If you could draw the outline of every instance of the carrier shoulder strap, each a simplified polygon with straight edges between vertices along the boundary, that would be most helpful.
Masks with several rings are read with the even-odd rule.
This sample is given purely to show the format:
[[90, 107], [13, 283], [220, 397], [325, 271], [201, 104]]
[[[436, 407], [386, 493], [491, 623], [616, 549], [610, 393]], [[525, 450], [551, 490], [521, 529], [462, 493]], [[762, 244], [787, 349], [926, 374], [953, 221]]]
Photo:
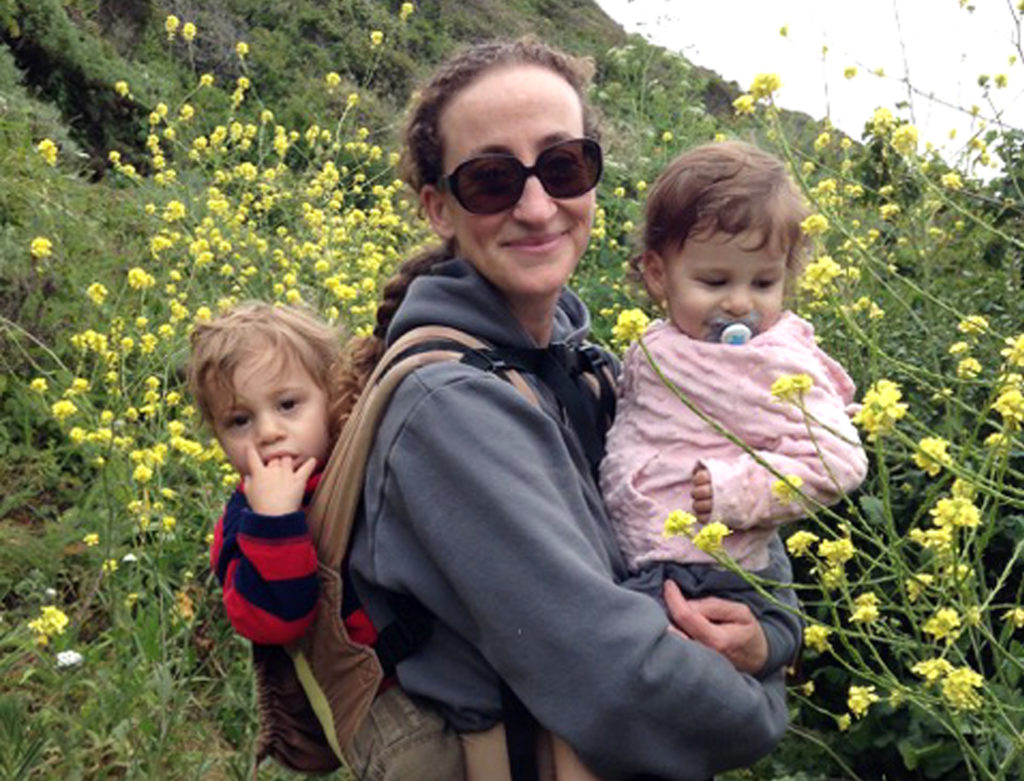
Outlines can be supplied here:
[[[369, 378], [364, 389], [339, 435], [307, 514], [307, 523], [321, 563], [340, 568], [347, 548], [362, 491], [367, 462], [379, 422], [388, 405], [392, 393], [408, 374], [421, 366], [441, 361], [459, 361], [463, 355], [463, 349], [487, 349], [486, 343], [456, 329], [438, 326], [425, 326], [408, 331], [388, 349]], [[528, 387], [522, 377], [509, 380], [515, 385]], [[421, 350], [414, 348], [432, 342], [431, 349]]]

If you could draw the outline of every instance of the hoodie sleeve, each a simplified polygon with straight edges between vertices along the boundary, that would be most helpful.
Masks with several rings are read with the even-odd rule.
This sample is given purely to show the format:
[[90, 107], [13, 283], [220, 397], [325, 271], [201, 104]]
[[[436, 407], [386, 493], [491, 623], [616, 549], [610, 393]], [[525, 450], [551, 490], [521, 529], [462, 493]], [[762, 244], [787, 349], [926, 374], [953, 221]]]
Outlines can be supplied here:
[[[434, 615], [473, 645], [544, 726], [566, 739], [601, 778], [623, 779], [645, 774], [667, 779], [705, 779], [724, 769], [750, 764], [771, 750], [782, 736], [787, 719], [781, 676], [763, 683], [736, 671], [723, 655], [667, 632], [667, 617], [656, 601], [616, 585], [603, 512], [586, 502], [578, 464], [555, 419], [525, 403], [507, 383], [490, 376], [475, 376], [418, 391], [415, 403], [406, 406], [394, 439], [384, 443], [387, 470], [380, 487], [384, 499], [365, 500], [388, 511], [371, 523], [375, 576], [384, 586], [416, 595]], [[422, 557], [416, 565], [409, 554], [415, 550]]]

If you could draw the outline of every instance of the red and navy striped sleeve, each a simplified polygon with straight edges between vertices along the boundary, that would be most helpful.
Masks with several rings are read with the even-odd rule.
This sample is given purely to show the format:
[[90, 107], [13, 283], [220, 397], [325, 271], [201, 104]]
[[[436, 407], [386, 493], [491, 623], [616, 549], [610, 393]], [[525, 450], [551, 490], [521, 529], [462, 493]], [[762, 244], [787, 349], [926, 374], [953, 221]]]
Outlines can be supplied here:
[[[303, 510], [279, 516], [263, 516], [251, 510], [241, 486], [231, 498], [216, 526], [211, 551], [211, 564], [223, 588], [223, 601], [229, 620], [237, 632], [255, 643], [271, 645], [284, 645], [297, 640], [310, 625], [315, 615], [318, 601], [317, 558]], [[307, 487], [307, 495], [303, 503], [304, 508], [318, 480], [314, 478]]]

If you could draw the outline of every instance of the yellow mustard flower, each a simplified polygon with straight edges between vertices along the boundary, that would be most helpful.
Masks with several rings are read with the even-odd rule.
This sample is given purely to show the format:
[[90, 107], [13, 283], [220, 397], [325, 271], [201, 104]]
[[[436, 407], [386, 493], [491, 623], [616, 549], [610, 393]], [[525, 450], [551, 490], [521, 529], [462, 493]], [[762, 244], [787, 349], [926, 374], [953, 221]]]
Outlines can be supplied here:
[[692, 532], [697, 520], [693, 514], [678, 509], [672, 511], [665, 520], [662, 535], [664, 537], [670, 537], [682, 535], [689, 536]]
[[875, 686], [865, 686], [851, 685], [849, 688], [847, 704], [850, 711], [855, 718], [861, 718], [866, 714], [872, 704], [879, 701], [879, 697], [875, 692]]
[[880, 601], [877, 595], [872, 592], [867, 592], [857, 596], [854, 600], [854, 610], [851, 614], [850, 619], [853, 623], [871, 623], [879, 618], [880, 612], [878, 608]]
[[194, 23], [190, 22], [187, 22], [183, 25], [181, 33], [182, 37], [187, 43], [191, 43], [195, 38], [197, 33], [197, 29]]
[[812, 532], [804, 530], [800, 530], [790, 535], [786, 542], [786, 547], [791, 556], [798, 558], [802, 557], [808, 554], [812, 546], [821, 540], [818, 536]]
[[713, 553], [721, 550], [724, 538], [733, 532], [723, 523], [716, 521], [705, 525], [693, 538], [693, 543], [698, 549], [707, 553]]
[[771, 487], [771, 494], [782, 504], [789, 504], [798, 500], [801, 496], [800, 489], [805, 481], [799, 476], [794, 474], [790, 474], [781, 479], [774, 481]]
[[821, 542], [818, 546], [818, 555], [826, 561], [830, 566], [838, 567], [852, 559], [856, 551], [855, 547], [852, 541], [849, 537], [842, 537], [835, 540], [826, 540]]
[[794, 402], [802, 398], [804, 394], [810, 390], [813, 385], [813, 379], [806, 372], [781, 376], [774, 381], [770, 390], [772, 397], [777, 400]]
[[743, 94], [736, 98], [732, 103], [735, 113], [739, 115], [752, 114], [755, 110], [755, 100], [753, 96], [749, 94]]
[[950, 171], [944, 174], [940, 177], [940, 183], [949, 190], [958, 190], [962, 188], [963, 184], [962, 179], [958, 173]]
[[756, 75], [748, 91], [755, 100], [770, 99], [774, 92], [778, 91], [782, 85], [780, 77], [774, 73], [762, 73]]
[[870, 122], [874, 135], [879, 136], [887, 134], [895, 124], [895, 119], [889, 109], [882, 107], [875, 110]]
[[980, 525], [981, 519], [980, 509], [973, 504], [969, 498], [961, 496], [939, 499], [936, 504], [929, 512], [937, 528], [975, 528]]
[[961, 379], [973, 379], [979, 376], [983, 368], [981, 363], [975, 357], [967, 357], [958, 362], [956, 369], [957, 377]]
[[155, 278], [140, 267], [134, 267], [128, 271], [127, 278], [130, 287], [137, 290], [144, 290], [155, 286]]
[[60, 422], [77, 413], [78, 409], [74, 403], [66, 399], [62, 399], [52, 404], [51, 409], [52, 415]]
[[1002, 617], [1005, 622], [1013, 625], [1016, 629], [1020, 629], [1024, 628], [1024, 607], [1016, 607], [1008, 610], [1003, 613]]
[[853, 422], [862, 427], [868, 432], [869, 439], [874, 440], [879, 436], [892, 431], [898, 421], [905, 416], [909, 405], [900, 401], [903, 395], [899, 384], [887, 379], [879, 379], [867, 390], [862, 401], [862, 408], [853, 416]]
[[1002, 391], [993, 404], [993, 408], [1003, 417], [1004, 424], [1013, 429], [1019, 428], [1024, 422], [1024, 395], [1019, 389], [1012, 388]]
[[98, 545], [100, 541], [99, 535], [96, 533], [87, 533], [83, 538], [83, 543], [88, 547], [94, 547]]
[[858, 70], [855, 66], [849, 66], [844, 69], [843, 75], [846, 79], [850, 79], [854, 78], [857, 74]]
[[922, 631], [932, 636], [937, 640], [953, 641], [958, 636], [961, 625], [961, 618], [954, 608], [941, 608], [922, 625]]
[[250, 49], [248, 44], [243, 41], [238, 41], [235, 46], [235, 52], [239, 58], [244, 59], [249, 53]]
[[613, 338], [617, 344], [624, 346], [637, 339], [643, 334], [649, 324], [649, 319], [643, 311], [636, 308], [620, 311], [616, 323], [612, 330]]
[[37, 644], [46, 645], [51, 637], [63, 634], [69, 622], [68, 616], [61, 610], [53, 605], [42, 606], [40, 616], [28, 622], [29, 629], [35, 633]]
[[125, 80], [120, 80], [114, 83], [114, 91], [122, 98], [126, 98], [130, 97], [130, 89], [128, 84]]
[[891, 138], [891, 142], [894, 149], [904, 155], [911, 155], [916, 153], [918, 144], [918, 130], [913, 124], [903, 124], [894, 130]]
[[984, 677], [966, 665], [952, 670], [947, 673], [941, 684], [941, 689], [944, 699], [956, 710], [964, 711], [977, 709], [981, 708], [982, 700], [978, 690], [982, 688], [984, 683]]
[[180, 25], [180, 19], [176, 16], [172, 14], [167, 16], [165, 20], [164, 27], [169, 39], [173, 39]]
[[1005, 358], [1007, 363], [1015, 367], [1024, 367], [1024, 333], [1005, 338], [1005, 343], [1007, 347], [1001, 350], [1000, 354]]
[[379, 30], [373, 30], [370, 34], [371, 45], [375, 47], [379, 46], [383, 43], [384, 37], [384, 33]]
[[916, 451], [913, 456], [914, 463], [932, 477], [938, 475], [942, 467], [952, 466], [952, 458], [948, 452], [950, 443], [945, 439], [938, 437], [924, 437], [918, 443]]
[[830, 628], [820, 624], [812, 624], [805, 629], [804, 636], [804, 641], [807, 646], [819, 653], [823, 653], [831, 648], [829, 637], [832, 631]]
[[405, 21], [409, 16], [413, 14], [414, 10], [414, 5], [410, 2], [404, 2], [400, 7], [399, 13], [399, 17], [401, 21]]
[[30, 244], [30, 253], [33, 258], [38, 259], [46, 258], [52, 255], [52, 251], [53, 245], [50, 239], [43, 237], [35, 237]]
[[45, 393], [48, 388], [48, 384], [45, 378], [37, 377], [32, 380], [29, 384], [29, 388], [33, 391], [40, 394]]
[[945, 659], [941, 658], [934, 658], [915, 663], [911, 668], [911, 672], [925, 679], [926, 684], [931, 684], [940, 680], [953, 670], [953, 666]]
[[50, 138], [43, 138], [38, 144], [36, 148], [40, 155], [49, 166], [55, 166], [57, 161], [58, 149], [55, 143]]
[[988, 319], [980, 315], [971, 315], [966, 317], [958, 323], [957, 328], [961, 333], [977, 336], [985, 333], [989, 327]]
[[829, 227], [829, 223], [826, 217], [820, 214], [812, 214], [801, 222], [800, 227], [804, 234], [811, 236], [820, 235], [827, 231]]

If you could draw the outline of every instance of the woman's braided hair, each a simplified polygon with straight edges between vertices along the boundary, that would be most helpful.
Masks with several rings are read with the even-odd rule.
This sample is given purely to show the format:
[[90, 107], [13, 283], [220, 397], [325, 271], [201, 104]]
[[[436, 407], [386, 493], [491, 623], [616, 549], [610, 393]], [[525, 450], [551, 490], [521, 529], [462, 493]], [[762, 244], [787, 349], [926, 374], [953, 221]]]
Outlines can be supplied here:
[[[441, 115], [457, 94], [486, 72], [502, 66], [535, 65], [546, 68], [563, 77], [573, 88], [579, 97], [584, 114], [584, 135], [599, 140], [597, 115], [586, 99], [586, 90], [594, 71], [592, 61], [574, 57], [551, 47], [531, 36], [511, 41], [499, 40], [476, 44], [457, 53], [445, 62], [414, 96], [405, 126], [400, 171], [403, 180], [417, 194], [426, 184], [437, 184], [443, 173], [443, 147], [440, 129]], [[384, 286], [376, 315], [376, 324], [371, 336], [351, 339], [337, 373], [338, 391], [333, 411], [335, 418], [343, 423], [384, 352], [387, 330], [412, 281], [419, 276], [427, 274], [438, 264], [456, 256], [458, 250], [453, 239], [424, 251], [402, 264]]]

